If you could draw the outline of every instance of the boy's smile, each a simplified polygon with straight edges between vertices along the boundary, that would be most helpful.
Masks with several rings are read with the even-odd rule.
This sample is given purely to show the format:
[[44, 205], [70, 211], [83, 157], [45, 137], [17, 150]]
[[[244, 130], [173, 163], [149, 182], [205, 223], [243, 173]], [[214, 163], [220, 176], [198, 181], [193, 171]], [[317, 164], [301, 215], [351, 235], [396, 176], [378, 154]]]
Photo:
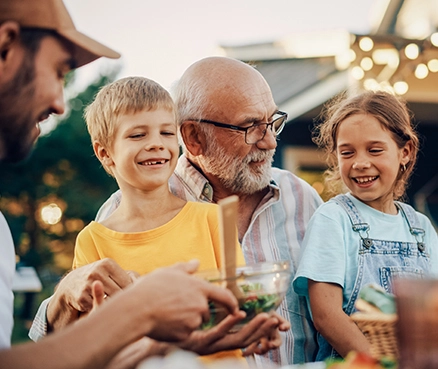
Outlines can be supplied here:
[[170, 160], [164, 159], [151, 159], [153, 160], [149, 160], [142, 162], [138, 163], [141, 165], [152, 166], [162, 165], [168, 162]]
[[179, 154], [179, 147], [177, 137], [177, 127], [174, 112], [159, 108], [152, 111], [143, 111], [133, 114], [123, 115], [119, 117], [112, 147], [109, 154], [111, 162], [110, 167], [119, 185], [122, 190], [136, 189], [144, 191], [150, 191], [167, 184], [168, 180], [172, 174], [176, 165]]

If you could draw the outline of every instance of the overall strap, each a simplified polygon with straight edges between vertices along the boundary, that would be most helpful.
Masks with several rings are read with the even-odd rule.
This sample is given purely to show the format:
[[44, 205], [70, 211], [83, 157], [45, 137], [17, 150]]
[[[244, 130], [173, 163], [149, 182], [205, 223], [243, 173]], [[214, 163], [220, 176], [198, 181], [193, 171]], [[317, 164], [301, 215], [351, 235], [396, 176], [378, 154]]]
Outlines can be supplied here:
[[417, 242], [418, 249], [421, 253], [425, 251], [425, 245], [424, 243], [425, 231], [420, 225], [419, 219], [415, 210], [409, 205], [395, 200], [395, 204], [401, 212], [406, 220], [408, 224], [410, 232], [415, 238]]
[[352, 224], [353, 231], [357, 232], [362, 240], [363, 246], [368, 249], [372, 246], [372, 241], [369, 237], [369, 225], [362, 219], [361, 215], [358, 210], [354, 204], [348, 196], [344, 194], [341, 194], [331, 199], [341, 206], [346, 212]]

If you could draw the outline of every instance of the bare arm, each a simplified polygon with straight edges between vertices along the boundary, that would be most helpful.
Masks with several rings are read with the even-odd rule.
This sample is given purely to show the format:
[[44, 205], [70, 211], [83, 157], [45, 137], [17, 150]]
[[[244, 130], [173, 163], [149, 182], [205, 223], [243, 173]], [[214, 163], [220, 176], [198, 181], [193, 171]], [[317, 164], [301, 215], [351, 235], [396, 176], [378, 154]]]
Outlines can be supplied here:
[[370, 345], [368, 341], [356, 325], [349, 316], [345, 314], [342, 308], [343, 298], [342, 287], [336, 284], [317, 282], [309, 280], [308, 286], [311, 308], [315, 327], [343, 358], [351, 351], [370, 353]]
[[4, 367], [18, 369], [42, 369], [69, 368], [96, 369], [103, 368], [123, 348], [146, 335], [154, 339], [177, 342], [185, 339], [208, 318], [208, 299], [214, 300], [226, 306], [231, 313], [237, 313], [238, 306], [236, 300], [229, 291], [210, 284], [190, 275], [197, 269], [199, 263], [181, 263], [173, 267], [159, 269], [143, 277], [112, 297], [94, 313], [62, 330], [51, 335], [37, 343], [31, 343], [15, 346], [7, 350], [0, 351], [0, 361]]

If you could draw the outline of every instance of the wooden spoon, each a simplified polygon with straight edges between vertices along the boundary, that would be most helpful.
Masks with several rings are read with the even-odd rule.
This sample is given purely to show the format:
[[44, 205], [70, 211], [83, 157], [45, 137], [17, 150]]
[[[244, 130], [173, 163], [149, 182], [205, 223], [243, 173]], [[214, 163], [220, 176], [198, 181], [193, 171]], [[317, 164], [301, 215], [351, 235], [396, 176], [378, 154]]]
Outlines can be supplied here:
[[219, 227], [221, 238], [222, 262], [222, 270], [223, 274], [226, 279], [226, 287], [232, 292], [239, 302], [243, 301], [244, 299], [243, 293], [237, 285], [236, 280], [236, 251], [237, 229], [237, 224], [238, 196], [234, 195], [218, 201], [219, 209]]

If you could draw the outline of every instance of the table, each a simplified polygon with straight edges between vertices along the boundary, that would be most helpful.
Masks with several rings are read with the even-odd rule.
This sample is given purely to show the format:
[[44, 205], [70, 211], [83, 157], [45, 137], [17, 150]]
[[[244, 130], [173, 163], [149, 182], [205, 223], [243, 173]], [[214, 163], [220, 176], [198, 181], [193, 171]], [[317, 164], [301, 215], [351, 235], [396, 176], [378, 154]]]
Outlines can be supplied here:
[[12, 290], [15, 292], [38, 292], [42, 290], [42, 285], [34, 267], [20, 267], [16, 269], [13, 279]]

